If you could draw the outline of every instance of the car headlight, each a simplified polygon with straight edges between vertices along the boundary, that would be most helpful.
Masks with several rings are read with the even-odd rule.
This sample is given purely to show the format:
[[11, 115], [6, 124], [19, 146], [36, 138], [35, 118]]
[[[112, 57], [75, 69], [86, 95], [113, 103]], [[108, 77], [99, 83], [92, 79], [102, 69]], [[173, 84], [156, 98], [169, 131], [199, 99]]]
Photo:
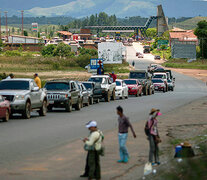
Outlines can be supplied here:
[[24, 97], [26, 96], [22, 95], [16, 95], [15, 98], [15, 100], [24, 100]]
[[132, 90], [136, 90], [135, 86], [134, 88], [133, 86]]

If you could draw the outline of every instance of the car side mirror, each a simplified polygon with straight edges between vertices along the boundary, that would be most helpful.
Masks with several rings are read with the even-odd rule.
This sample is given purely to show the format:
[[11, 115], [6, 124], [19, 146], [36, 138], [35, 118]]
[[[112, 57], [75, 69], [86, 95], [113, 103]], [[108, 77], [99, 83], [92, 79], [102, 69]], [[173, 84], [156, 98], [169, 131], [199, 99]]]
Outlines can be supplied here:
[[35, 92], [39, 91], [39, 87], [34, 87], [30, 90], [33, 92]]

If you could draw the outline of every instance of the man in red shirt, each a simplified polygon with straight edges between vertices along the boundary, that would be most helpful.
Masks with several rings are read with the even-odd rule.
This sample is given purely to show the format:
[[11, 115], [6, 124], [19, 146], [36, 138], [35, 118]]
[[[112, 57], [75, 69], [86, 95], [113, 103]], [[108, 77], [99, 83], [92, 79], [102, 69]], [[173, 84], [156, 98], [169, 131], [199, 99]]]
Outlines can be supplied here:
[[113, 82], [115, 82], [117, 78], [116, 73], [115, 75], [113, 71], [112, 73], [109, 73], [111, 77], [113, 80]]

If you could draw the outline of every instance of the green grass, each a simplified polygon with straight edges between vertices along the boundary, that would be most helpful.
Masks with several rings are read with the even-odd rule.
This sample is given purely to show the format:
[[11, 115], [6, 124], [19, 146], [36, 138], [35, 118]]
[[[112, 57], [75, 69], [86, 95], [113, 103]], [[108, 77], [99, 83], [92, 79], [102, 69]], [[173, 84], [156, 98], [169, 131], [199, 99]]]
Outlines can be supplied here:
[[196, 69], [207, 70], [207, 60], [201, 61], [203, 60], [197, 60], [190, 63], [186, 62], [188, 61], [184, 59], [177, 59], [175, 60], [170, 60], [162, 64], [164, 66], [170, 68], [174, 68], [189, 69]]
[[105, 72], [112, 73], [110, 72], [121, 73], [129, 73], [130, 72], [129, 67], [129, 63], [126, 62], [122, 64], [105, 64], [104, 66]]
[[174, 146], [183, 142], [183, 139], [171, 139], [170, 142], [171, 145], [175, 145]]
[[85, 69], [80, 67], [76, 63], [73, 59], [61, 59], [54, 57], [54, 58], [34, 57], [7, 57], [3, 56], [1, 57], [0, 58], [0, 72], [30, 72], [39, 71], [37, 72], [48, 71], [58, 70], [65, 71], [85, 71]]
[[207, 20], [207, 17], [203, 17], [197, 16], [199, 17], [195, 17], [191, 19], [189, 19], [185, 21], [178, 23], [177, 23], [173, 26], [180, 28], [189, 30], [192, 29], [196, 28], [198, 22], [203, 20]]

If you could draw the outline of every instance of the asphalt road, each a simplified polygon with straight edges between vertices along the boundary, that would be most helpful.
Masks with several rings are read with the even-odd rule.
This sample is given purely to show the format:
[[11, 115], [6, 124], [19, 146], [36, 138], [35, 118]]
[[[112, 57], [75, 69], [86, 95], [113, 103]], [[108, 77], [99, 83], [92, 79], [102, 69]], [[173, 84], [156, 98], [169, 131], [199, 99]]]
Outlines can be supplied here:
[[[42, 155], [49, 151], [53, 151], [59, 147], [67, 144], [74, 140], [86, 136], [88, 132], [84, 125], [91, 120], [95, 120], [98, 122], [99, 128], [105, 131], [117, 128], [117, 122], [116, 107], [119, 105], [124, 106], [125, 114], [130, 117], [131, 122], [135, 122], [147, 119], [149, 110], [153, 107], [161, 109], [161, 113], [165, 113], [199, 98], [206, 96], [207, 92], [207, 89], [204, 83], [196, 79], [179, 74], [174, 74], [176, 81], [176, 87], [174, 92], [162, 93], [156, 93], [155, 95], [144, 97], [144, 96], [136, 98], [132, 97], [126, 100], [118, 100], [107, 103], [103, 102], [81, 109], [81, 111], [74, 111], [71, 113], [67, 113], [63, 111], [57, 111], [48, 113], [46, 117], [40, 117], [34, 114], [30, 120], [24, 120], [17, 117], [11, 120], [7, 123], [0, 123], [0, 168], [8, 168], [13, 165], [14, 162], [22, 161], [27, 158], [33, 155]], [[136, 60], [136, 69], [145, 69], [151, 61], [149, 55], [144, 59], [138, 60], [135, 56], [135, 51], [133, 47], [129, 47], [128, 50], [129, 61]]]

